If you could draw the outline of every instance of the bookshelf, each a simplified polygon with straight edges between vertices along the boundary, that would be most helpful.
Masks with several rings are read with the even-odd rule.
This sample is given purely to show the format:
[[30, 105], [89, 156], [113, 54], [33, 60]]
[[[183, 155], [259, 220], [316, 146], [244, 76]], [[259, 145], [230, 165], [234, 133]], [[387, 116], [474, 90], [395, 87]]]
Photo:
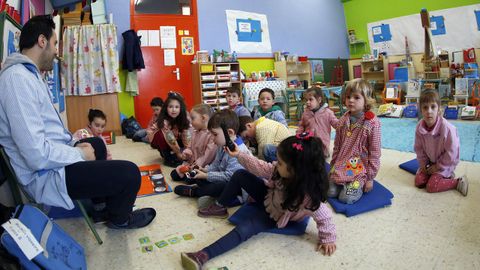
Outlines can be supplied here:
[[238, 62], [226, 62], [224, 63], [193, 63], [192, 71], [193, 91], [193, 95], [195, 104], [205, 103], [217, 110], [223, 109], [228, 107], [226, 97], [226, 89], [233, 87], [239, 89], [241, 94], [242, 87], [240, 79], [240, 66]]

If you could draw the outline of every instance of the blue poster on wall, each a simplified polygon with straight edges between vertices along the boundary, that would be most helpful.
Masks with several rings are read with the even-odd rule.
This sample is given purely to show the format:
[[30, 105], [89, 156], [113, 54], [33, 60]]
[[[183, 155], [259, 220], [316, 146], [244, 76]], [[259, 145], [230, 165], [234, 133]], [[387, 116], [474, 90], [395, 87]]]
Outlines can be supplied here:
[[[60, 88], [59, 66], [58, 62], [55, 62], [53, 66], [53, 70], [45, 74], [45, 79], [47, 83], [49, 89], [52, 95], [54, 104], [59, 104], [59, 110], [60, 112], [64, 111], [64, 95]], [[62, 109], [63, 106], [63, 111]]]
[[262, 42], [262, 34], [261, 23], [259, 20], [245, 19], [238, 19], [236, 20], [237, 28], [236, 32], [238, 36], [238, 41], [249, 42]]
[[477, 28], [479, 32], [480, 30], [480, 10], [476, 10], [474, 11], [475, 13], [477, 25]]
[[388, 24], [383, 24], [376, 26], [372, 27], [373, 39], [375, 43], [386, 42], [384, 41], [389, 41], [393, 38], [392, 37], [390, 30], [390, 25]]
[[432, 34], [433, 35], [445, 35], [446, 33], [445, 25], [443, 16], [431, 16], [430, 19], [430, 26]]

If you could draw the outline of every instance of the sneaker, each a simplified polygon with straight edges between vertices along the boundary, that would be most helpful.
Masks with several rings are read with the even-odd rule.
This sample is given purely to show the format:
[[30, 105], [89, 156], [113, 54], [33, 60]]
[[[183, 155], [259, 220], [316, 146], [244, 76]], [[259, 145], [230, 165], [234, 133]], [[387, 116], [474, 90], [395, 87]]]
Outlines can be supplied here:
[[182, 252], [181, 255], [181, 259], [183, 268], [189, 270], [201, 270], [203, 265], [207, 260], [208, 262], [208, 254], [204, 251], [197, 251], [199, 252], [190, 253], [186, 253]]
[[180, 196], [193, 197], [194, 197], [194, 189], [196, 188], [195, 186], [183, 185], [179, 185], [174, 188], [174, 193]]
[[464, 196], [467, 196], [468, 192], [468, 184], [469, 186], [468, 180], [466, 176], [461, 176], [463, 177], [458, 178], [458, 181], [456, 189]]
[[215, 198], [210, 196], [201, 196], [203, 197], [199, 197], [197, 201], [198, 207], [200, 209], [206, 208], [215, 203]]
[[113, 229], [135, 229], [144, 227], [148, 225], [152, 222], [156, 215], [156, 213], [155, 209], [151, 208], [144, 208], [133, 211], [130, 215], [128, 221], [124, 224], [116, 224], [112, 222], [110, 222], [106, 223], [106, 226]]
[[229, 216], [228, 212], [226, 208], [215, 203], [207, 207], [199, 209], [197, 213], [199, 217], [207, 217], [222, 218], [226, 218]]

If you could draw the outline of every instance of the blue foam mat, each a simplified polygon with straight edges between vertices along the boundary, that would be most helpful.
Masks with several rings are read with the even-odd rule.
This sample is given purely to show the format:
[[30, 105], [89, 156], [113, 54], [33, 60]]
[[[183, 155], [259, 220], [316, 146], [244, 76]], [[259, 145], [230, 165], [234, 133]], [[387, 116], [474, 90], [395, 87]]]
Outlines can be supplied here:
[[415, 175], [419, 167], [419, 164], [417, 159], [414, 159], [403, 163], [399, 165], [400, 168], [410, 173]]
[[328, 201], [334, 209], [336, 213], [340, 213], [344, 214], [348, 217], [354, 216], [363, 213], [387, 206], [391, 205], [392, 203], [391, 199], [394, 197], [393, 193], [376, 181], [374, 181], [373, 188], [370, 192], [364, 193], [360, 199], [356, 203], [352, 204], [345, 204], [341, 202], [335, 198], [328, 198]]
[[[301, 221], [296, 222], [290, 221], [285, 228], [273, 228], [266, 231], [266, 232], [279, 234], [290, 235], [302, 235], [304, 234], [309, 221], [310, 217], [306, 217]], [[247, 220], [250, 216], [254, 216], [256, 211], [265, 211], [261, 207], [254, 203], [250, 203], [244, 205], [237, 210], [228, 220], [232, 223], [236, 225], [240, 223], [244, 220]]]

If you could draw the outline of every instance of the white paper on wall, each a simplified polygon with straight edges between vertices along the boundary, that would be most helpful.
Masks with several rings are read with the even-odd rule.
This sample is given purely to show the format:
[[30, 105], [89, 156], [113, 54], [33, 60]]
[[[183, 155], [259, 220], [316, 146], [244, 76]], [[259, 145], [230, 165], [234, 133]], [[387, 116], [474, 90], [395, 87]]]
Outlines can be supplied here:
[[[371, 50], [378, 49], [381, 51], [386, 51], [388, 55], [398, 55], [405, 54], [405, 37], [408, 38], [410, 53], [424, 53], [424, 30], [422, 27], [420, 13], [401, 17], [369, 23], [367, 25], [368, 37]], [[439, 49], [446, 50], [450, 52], [457, 51], [467, 48], [476, 48], [480, 47], [480, 30], [479, 32], [474, 11], [480, 9], [480, 4], [465, 6], [441, 10], [429, 11], [430, 17], [435, 16], [444, 16], [444, 25], [446, 32], [444, 35], [433, 35], [432, 39], [437, 47], [435, 50]], [[377, 30], [376, 26], [382, 25], [380, 24], [388, 24], [390, 28], [390, 32], [392, 36], [390, 41], [374, 43], [373, 36]], [[431, 30], [436, 30], [439, 26], [436, 22]]]
[[161, 47], [165, 49], [175, 49], [176, 47], [176, 27], [174, 26], [160, 26], [160, 35]]
[[141, 47], [147, 47], [149, 43], [148, 30], [138, 30], [137, 32], [137, 36], [140, 37]]
[[[234, 51], [238, 53], [270, 53], [272, 52], [267, 19], [266, 15], [262, 14], [247, 12], [235, 10], [226, 10], [226, 14], [228, 31], [230, 47], [230, 51]], [[252, 31], [252, 24], [245, 22], [239, 22], [237, 31], [237, 19], [250, 20], [260, 21], [261, 31], [261, 41], [253, 41], [247, 42], [238, 40], [238, 33], [246, 33]]]
[[175, 50], [173, 49], [165, 49], [164, 52], [164, 65], [167, 66], [174, 66], [176, 64], [175, 59]]
[[152, 47], [156, 47], [160, 46], [160, 43], [159, 30], [148, 30], [148, 46]]

